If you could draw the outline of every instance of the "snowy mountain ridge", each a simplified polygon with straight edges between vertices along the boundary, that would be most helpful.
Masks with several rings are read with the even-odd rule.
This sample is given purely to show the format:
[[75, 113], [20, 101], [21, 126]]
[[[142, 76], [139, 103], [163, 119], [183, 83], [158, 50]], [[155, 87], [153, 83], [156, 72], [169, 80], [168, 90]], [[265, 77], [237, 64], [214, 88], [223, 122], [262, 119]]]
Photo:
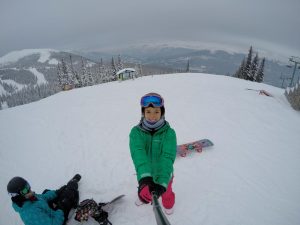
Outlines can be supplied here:
[[[93, 198], [97, 201], [107, 201], [120, 194], [127, 195], [114, 209], [109, 218], [114, 225], [123, 225], [156, 224], [151, 205], [136, 207], [134, 203], [137, 196], [137, 183], [128, 145], [130, 128], [139, 122], [141, 113], [139, 101], [143, 94], [154, 91], [159, 93], [165, 98], [166, 118], [176, 131], [178, 144], [203, 138], [211, 138], [215, 146], [200, 153], [194, 153], [185, 158], [177, 158], [174, 164], [174, 190], [176, 194], [175, 213], [168, 217], [172, 225], [186, 224], [193, 225], [237, 224], [250, 225], [298, 225], [300, 220], [300, 154], [299, 150], [300, 114], [292, 109], [285, 98], [283, 89], [260, 83], [256, 83], [224, 76], [219, 76], [208, 74], [168, 74], [170, 75], [151, 76], [120, 82], [113, 82], [59, 93], [36, 102], [0, 111], [0, 160], [1, 186], [0, 224], [11, 225], [19, 225], [23, 223], [11, 207], [11, 201], [6, 192], [6, 184], [12, 176], [22, 176], [29, 181], [33, 190], [40, 194], [45, 188], [57, 189], [76, 173], [83, 175], [79, 185], [80, 199]], [[270, 93], [273, 97], [258, 94], [262, 89]], [[67, 225], [79, 224], [72, 218]], [[91, 225], [96, 223], [91, 219], [85, 224]]]
[[[8, 96], [16, 94], [23, 89], [27, 87], [37, 86], [45, 84], [52, 86], [57, 82], [57, 67], [59, 62], [64, 59], [69, 63], [71, 55], [74, 68], [79, 68], [81, 64], [81, 56], [74, 54], [66, 52], [56, 50], [52, 49], [23, 49], [25, 50], [15, 51], [11, 52], [1, 57], [0, 58], [0, 96], [4, 95]], [[88, 66], [95, 64], [92, 60], [84, 59]]]
[[47, 60], [49, 64], [52, 64], [57, 65], [58, 61], [57, 62], [53, 61], [50, 61], [50, 57], [52, 52], [59, 52], [58, 50], [50, 49], [22, 49], [24, 50], [14, 51], [13, 51], [5, 55], [0, 58], [0, 65], [2, 66], [6, 66], [10, 64], [14, 63], [23, 58], [31, 55], [38, 54], [39, 56], [38, 62], [43, 63], [47, 62]]

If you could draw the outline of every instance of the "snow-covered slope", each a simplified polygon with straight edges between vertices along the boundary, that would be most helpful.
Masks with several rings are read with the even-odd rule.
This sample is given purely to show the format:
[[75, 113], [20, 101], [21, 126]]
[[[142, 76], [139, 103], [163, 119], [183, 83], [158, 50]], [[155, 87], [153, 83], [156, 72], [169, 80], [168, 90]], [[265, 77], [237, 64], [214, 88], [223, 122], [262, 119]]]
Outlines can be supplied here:
[[[140, 116], [139, 98], [145, 93], [155, 91], [165, 96], [166, 118], [177, 132], [178, 144], [202, 138], [210, 138], [216, 145], [200, 154], [196, 153], [186, 158], [178, 158], [175, 163], [174, 190], [176, 194], [175, 213], [168, 217], [172, 225], [186, 224], [193, 225], [237, 224], [241, 225], [298, 225], [300, 221], [300, 137], [300, 114], [290, 107], [283, 94], [284, 90], [270, 86], [227, 77], [202, 74], [175, 74], [161, 76], [145, 77], [120, 83], [116, 82], [63, 92], [34, 103], [0, 111], [0, 176], [1, 197], [0, 212], [0, 224], [10, 225], [23, 224], [10, 205], [11, 201], [6, 192], [6, 185], [10, 178], [17, 175], [25, 177], [36, 192], [42, 192], [45, 188], [56, 189], [76, 173], [82, 174], [80, 185], [81, 200], [92, 197], [97, 201], [106, 201], [120, 194], [127, 194], [110, 216], [113, 225], [156, 224], [151, 205], [138, 207], [134, 205], [137, 189], [135, 174], [128, 147], [128, 135], [132, 126], [138, 123]], [[259, 89], [264, 89], [275, 97], [259, 96]], [[68, 224], [72, 225], [79, 224], [72, 219]], [[90, 219], [87, 224], [97, 224]]]
[[[5, 66], [3, 65], [8, 65], [12, 63], [14, 63], [25, 57], [36, 54], [40, 55], [39, 56], [38, 62], [43, 63], [44, 63], [50, 60], [51, 53], [54, 52], [58, 52], [57, 50], [49, 49], [22, 49], [24, 50], [14, 51], [13, 51], [0, 58], [0, 65]], [[57, 64], [58, 60], [55, 64], [56, 66]]]
[[[9, 53], [1, 57], [0, 58], [0, 96], [2, 95], [13, 96], [18, 94], [18, 92], [27, 87], [32, 88], [32, 85], [37, 86], [48, 85], [49, 90], [52, 86], [53, 83], [57, 82], [57, 66], [59, 62], [63, 59], [69, 63], [71, 56], [73, 65], [76, 70], [81, 66], [82, 57], [71, 53], [60, 51], [52, 49], [22, 49], [24, 50], [14, 51]], [[91, 66], [95, 64], [93, 61], [87, 59], [83, 59], [86, 60], [87, 65]], [[31, 97], [35, 94], [31, 94]]]

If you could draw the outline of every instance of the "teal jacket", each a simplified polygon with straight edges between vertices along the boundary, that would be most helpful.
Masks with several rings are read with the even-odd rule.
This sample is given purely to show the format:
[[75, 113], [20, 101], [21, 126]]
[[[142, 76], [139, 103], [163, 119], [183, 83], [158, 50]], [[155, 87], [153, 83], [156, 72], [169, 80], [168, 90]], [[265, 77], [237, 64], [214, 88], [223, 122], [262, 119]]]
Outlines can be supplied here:
[[49, 207], [47, 202], [55, 198], [57, 196], [56, 195], [55, 191], [49, 191], [44, 194], [36, 194], [37, 200], [35, 201], [25, 201], [22, 207], [19, 207], [17, 204], [13, 203], [12, 205], [15, 211], [19, 213], [21, 218], [25, 225], [62, 225], [64, 221], [64, 215], [63, 211], [59, 209], [55, 211], [53, 210]]
[[161, 128], [153, 134], [148, 131], [144, 129], [139, 125], [133, 127], [130, 133], [130, 149], [131, 155], [135, 168], [137, 175], [138, 182], [141, 178], [151, 176], [154, 182], [159, 184], [167, 188], [169, 182], [172, 176], [173, 172], [173, 164], [175, 160], [176, 154], [176, 148], [177, 144], [175, 131], [171, 127], [168, 122]]

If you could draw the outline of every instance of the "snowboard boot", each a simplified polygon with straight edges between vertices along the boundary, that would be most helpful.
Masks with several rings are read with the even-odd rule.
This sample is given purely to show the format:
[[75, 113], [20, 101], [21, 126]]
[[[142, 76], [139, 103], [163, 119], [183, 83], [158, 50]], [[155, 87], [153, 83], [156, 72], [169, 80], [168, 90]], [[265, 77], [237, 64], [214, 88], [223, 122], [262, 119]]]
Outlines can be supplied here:
[[76, 174], [71, 180], [72, 181], [76, 181], [78, 183], [81, 179], [81, 175], [80, 174]]

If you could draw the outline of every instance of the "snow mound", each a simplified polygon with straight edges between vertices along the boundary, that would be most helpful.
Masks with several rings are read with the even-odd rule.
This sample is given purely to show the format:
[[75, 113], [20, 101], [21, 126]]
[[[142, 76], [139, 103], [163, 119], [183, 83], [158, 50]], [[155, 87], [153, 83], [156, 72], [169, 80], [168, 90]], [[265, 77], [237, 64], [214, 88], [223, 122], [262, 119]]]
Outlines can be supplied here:
[[[56, 189], [67, 182], [76, 172], [82, 175], [79, 187], [80, 199], [92, 198], [98, 202], [105, 202], [121, 194], [126, 195], [114, 209], [109, 218], [113, 225], [156, 224], [151, 204], [135, 207], [134, 201], [137, 197], [137, 183], [128, 145], [130, 128], [139, 122], [141, 110], [139, 104], [140, 97], [146, 93], [157, 92], [164, 96], [167, 119], [176, 132], [178, 144], [204, 138], [208, 138], [214, 142], [214, 146], [199, 153], [193, 153], [184, 158], [177, 158], [174, 165], [175, 176], [173, 186], [176, 196], [174, 214], [167, 216], [172, 225], [186, 224], [195, 225], [235, 224], [240, 225], [298, 225], [300, 220], [300, 138], [300, 113], [292, 109], [284, 96], [284, 89], [229, 77], [204, 74], [169, 74], [171, 75], [150, 76], [122, 82], [114, 82], [62, 92], [37, 102], [0, 111], [0, 185], [1, 189], [0, 224], [11, 225], [22, 225], [21, 220], [11, 207], [11, 201], [6, 192], [7, 182], [14, 176], [22, 176], [29, 181], [33, 190], [40, 194], [45, 188]], [[79, 225], [73, 217], [67, 225]], [[264, 90], [273, 96], [260, 95], [259, 90]], [[85, 224], [92, 225], [97, 223], [91, 219]]]

